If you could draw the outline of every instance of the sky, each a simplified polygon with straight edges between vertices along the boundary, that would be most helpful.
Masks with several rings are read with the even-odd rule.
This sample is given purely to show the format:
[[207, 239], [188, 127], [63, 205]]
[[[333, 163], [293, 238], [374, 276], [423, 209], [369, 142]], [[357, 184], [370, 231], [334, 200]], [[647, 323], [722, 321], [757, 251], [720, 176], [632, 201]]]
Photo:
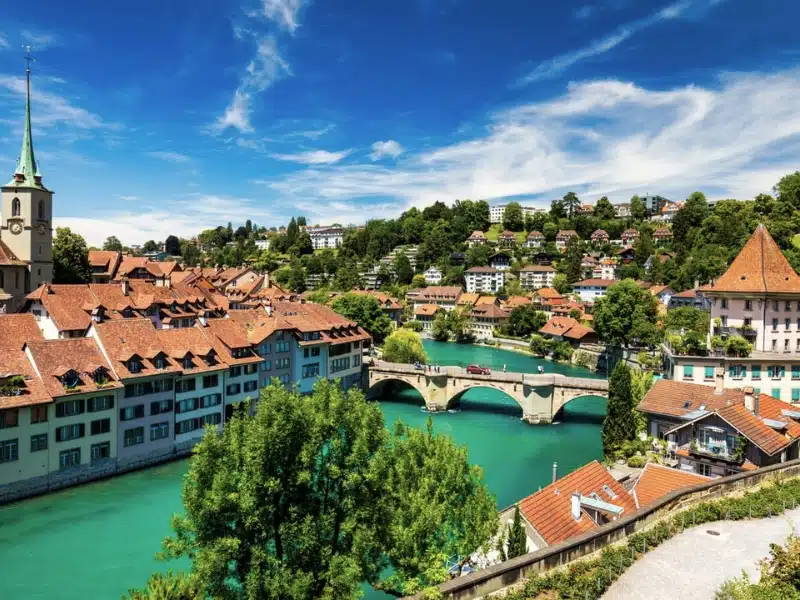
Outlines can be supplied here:
[[309, 223], [362, 223], [371, 218], [395, 217], [410, 207], [457, 199], [516, 200], [526, 205], [549, 206], [551, 200], [573, 190], [588, 204], [605, 195], [617, 203], [651, 192], [677, 201], [700, 189], [710, 198], [749, 198], [770, 190], [782, 175], [797, 170], [800, 158], [800, 41], [795, 32], [800, 6], [796, 0], [559, 0], [241, 0], [140, 0], [135, 3], [91, 0], [0, 2], [0, 175], [10, 181], [21, 142], [24, 108], [24, 44], [33, 46], [32, 101], [35, 150], [44, 183], [54, 191], [54, 225], [70, 227], [98, 247], [109, 234], [131, 245], [173, 234], [184, 237], [227, 222], [279, 226], [293, 215], [305, 215]]

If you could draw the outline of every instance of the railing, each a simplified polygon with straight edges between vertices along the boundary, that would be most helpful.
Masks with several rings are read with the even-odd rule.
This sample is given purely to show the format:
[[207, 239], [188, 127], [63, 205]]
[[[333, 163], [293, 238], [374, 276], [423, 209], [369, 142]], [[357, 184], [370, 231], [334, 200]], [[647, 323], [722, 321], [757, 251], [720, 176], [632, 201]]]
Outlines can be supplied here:
[[746, 338], [753, 339], [757, 338], [757, 331], [751, 327], [735, 327], [731, 326], [717, 327], [715, 326], [713, 331], [715, 335], [739, 335]]
[[684, 446], [690, 453], [701, 456], [724, 460], [728, 462], [739, 463], [743, 462], [743, 457], [737, 457], [734, 448], [730, 447], [725, 441], [718, 444], [703, 444], [696, 441], [688, 446]]

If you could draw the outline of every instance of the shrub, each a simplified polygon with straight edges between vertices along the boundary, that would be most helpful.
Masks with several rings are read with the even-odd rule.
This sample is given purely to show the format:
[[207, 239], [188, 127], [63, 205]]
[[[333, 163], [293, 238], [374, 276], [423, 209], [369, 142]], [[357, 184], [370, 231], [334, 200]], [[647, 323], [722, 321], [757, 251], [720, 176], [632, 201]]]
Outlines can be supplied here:
[[753, 346], [744, 338], [740, 336], [731, 336], [727, 341], [725, 345], [726, 354], [729, 356], [738, 357], [745, 357], [749, 356]]
[[569, 342], [563, 341], [554, 343], [552, 351], [553, 359], [557, 361], [561, 361], [565, 362], [569, 361], [573, 353], [573, 349]]
[[647, 462], [645, 457], [643, 456], [634, 455], [627, 459], [627, 466], [633, 468], [643, 468]]
[[575, 354], [575, 359], [574, 361], [575, 365], [585, 368], [592, 368], [592, 356], [588, 352], [582, 351], [577, 351]]
[[419, 321], [411, 320], [404, 323], [402, 326], [413, 331], [418, 332], [422, 331], [424, 325]]

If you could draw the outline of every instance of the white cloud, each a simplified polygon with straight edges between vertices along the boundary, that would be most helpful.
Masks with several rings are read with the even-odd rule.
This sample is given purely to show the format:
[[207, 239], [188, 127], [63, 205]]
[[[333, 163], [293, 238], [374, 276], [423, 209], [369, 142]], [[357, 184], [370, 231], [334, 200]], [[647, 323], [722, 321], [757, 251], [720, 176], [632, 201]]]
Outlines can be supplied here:
[[6, 38], [1, 34], [0, 35], [0, 49], [5, 49], [10, 47], [10, 45]]
[[262, 13], [265, 18], [275, 22], [281, 27], [294, 34], [299, 25], [298, 18], [301, 9], [306, 4], [306, 0], [263, 0], [262, 9]]
[[151, 157], [169, 162], [184, 164], [188, 163], [192, 160], [189, 156], [175, 152], [169, 151], [153, 151], [146, 154]]
[[552, 77], [580, 62], [605, 53], [613, 49], [637, 33], [666, 20], [676, 19], [691, 4], [690, 0], [680, 0], [679, 2], [666, 6], [648, 17], [630, 22], [621, 26], [610, 34], [602, 38], [594, 40], [584, 47], [549, 59], [539, 64], [531, 71], [517, 81], [517, 85], [526, 85], [536, 81]]
[[241, 89], [237, 89], [234, 94], [233, 98], [223, 114], [216, 121], [211, 128], [215, 132], [219, 133], [225, 130], [229, 127], [233, 127], [243, 133], [247, 133], [253, 131], [250, 121], [250, 95]]
[[349, 208], [338, 213], [360, 219], [396, 214], [412, 205], [423, 206], [442, 199], [477, 198], [494, 199], [513, 196], [541, 197], [543, 204], [571, 189], [589, 202], [605, 194], [619, 202], [636, 193], [654, 192], [680, 200], [696, 189], [709, 191], [711, 197], [749, 198], [769, 190], [782, 174], [796, 169], [796, 151], [800, 145], [800, 118], [793, 101], [800, 93], [800, 68], [771, 74], [730, 74], [721, 78], [717, 86], [704, 88], [692, 85], [665, 90], [650, 90], [626, 81], [604, 80], [571, 84], [563, 95], [548, 101], [523, 105], [494, 114], [483, 133], [472, 139], [409, 156], [396, 168], [368, 163], [315, 168], [259, 182], [284, 196], [301, 201], [312, 197], [322, 211], [335, 202]]
[[401, 144], [394, 140], [389, 140], [385, 141], [377, 141], [372, 144], [372, 152], [369, 157], [374, 161], [376, 161], [388, 156], [394, 158], [398, 157], [400, 155], [405, 151]]
[[132, 201], [136, 201], [138, 198], [138, 196], [132, 195], [119, 195], [116, 197], [123, 201], [129, 202]]
[[271, 154], [270, 156], [278, 160], [310, 165], [328, 165], [338, 163], [349, 155], [353, 151], [349, 150], [345, 150], [337, 152], [332, 152], [324, 150], [314, 150], [290, 154]]
[[21, 37], [36, 50], [43, 50], [59, 44], [59, 40], [57, 36], [49, 33], [27, 30], [22, 30], [20, 33]]

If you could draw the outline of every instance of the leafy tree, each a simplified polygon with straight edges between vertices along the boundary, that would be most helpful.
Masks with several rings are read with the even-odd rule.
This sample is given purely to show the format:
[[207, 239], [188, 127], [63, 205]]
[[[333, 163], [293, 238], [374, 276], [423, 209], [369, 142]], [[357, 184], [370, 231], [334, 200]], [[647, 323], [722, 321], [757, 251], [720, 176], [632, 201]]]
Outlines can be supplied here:
[[547, 356], [551, 352], [553, 344], [552, 345], [552, 340], [547, 339], [540, 335], [534, 334], [531, 339], [530, 348], [532, 353], [541, 357]]
[[553, 200], [551, 203], [550, 215], [553, 220], [557, 221], [560, 219], [567, 217], [567, 211], [563, 200]]
[[598, 219], [603, 220], [611, 220], [616, 218], [616, 212], [613, 206], [607, 197], [603, 195], [597, 202], [595, 206], [594, 216]]
[[726, 340], [725, 347], [727, 356], [738, 357], [745, 357], [749, 356], [752, 350], [752, 345], [742, 336], [735, 335], [730, 337]]
[[605, 455], [610, 456], [626, 441], [634, 439], [636, 432], [636, 418], [634, 414], [634, 405], [631, 384], [631, 373], [624, 361], [620, 361], [613, 370], [609, 381], [609, 397], [607, 405], [607, 409], [602, 428], [602, 442]]
[[566, 251], [563, 259], [558, 263], [559, 271], [563, 273], [570, 284], [574, 283], [583, 279], [583, 271], [581, 265], [583, 258], [583, 242], [576, 237], [572, 237], [567, 244]]
[[252, 223], [251, 219], [247, 219], [245, 225], [245, 230], [247, 231], [248, 235], [254, 231], [253, 223]]
[[235, 240], [240, 242], [244, 240], [248, 237], [248, 232], [245, 226], [239, 226], [235, 231], [233, 236]]
[[574, 319], [576, 320], [580, 320], [583, 316], [583, 314], [581, 310], [577, 308], [572, 308], [569, 312], [569, 317]]
[[67, 284], [88, 283], [91, 279], [91, 269], [88, 259], [88, 249], [84, 238], [78, 234], [73, 232], [68, 228], [56, 228], [56, 235], [53, 241], [53, 282], [60, 284]]
[[313, 253], [313, 244], [310, 235], [305, 231], [301, 231], [295, 236], [295, 241], [289, 249], [289, 253], [295, 256], [309, 255]]
[[618, 274], [619, 278], [624, 279], [640, 280], [643, 275], [643, 269], [635, 262], [631, 262], [622, 265], [619, 270]]
[[337, 272], [334, 281], [334, 285], [335, 289], [343, 291], [348, 291], [361, 288], [361, 277], [355, 264], [353, 263], [349, 263], [341, 266]]
[[518, 503], [515, 507], [514, 518], [508, 534], [508, 541], [506, 553], [508, 560], [527, 553], [527, 537], [524, 525], [523, 526]]
[[501, 328], [504, 334], [520, 337], [524, 337], [536, 332], [544, 326], [547, 322], [548, 318], [546, 314], [537, 310], [531, 305], [523, 305], [513, 309], [509, 315], [508, 322]]
[[559, 362], [567, 362], [571, 359], [573, 352], [573, 348], [569, 342], [565, 341], [558, 341], [553, 343], [552, 352], [553, 359]]
[[423, 288], [427, 287], [427, 283], [424, 276], [421, 274], [416, 274], [412, 279], [410, 286], [413, 288]]
[[576, 193], [569, 191], [563, 198], [563, 204], [567, 211], [569, 217], [572, 218], [574, 214], [576, 209], [580, 207], [580, 201]]
[[647, 212], [646, 208], [644, 203], [638, 195], [634, 195], [631, 199], [631, 215], [633, 219], [638, 220], [644, 220], [646, 216]]
[[290, 272], [286, 282], [287, 286], [292, 292], [301, 293], [306, 289], [306, 271], [298, 261], [293, 261], [290, 267]]
[[387, 433], [379, 407], [366, 401], [358, 390], [347, 393], [331, 381], [319, 380], [310, 396], [303, 396], [276, 383], [262, 390], [253, 417], [245, 404], [238, 407], [222, 432], [210, 427], [196, 449], [183, 485], [184, 514], [172, 517], [173, 535], [164, 541], [162, 557], [169, 559], [187, 557], [192, 560], [192, 574], [209, 597], [302, 600], [317, 598], [358, 598], [360, 581], [376, 582], [381, 573], [392, 507], [386, 485], [390, 477], [386, 455]]
[[471, 319], [470, 310], [463, 308], [458, 308], [447, 313], [448, 319], [448, 326], [451, 333], [454, 337], [457, 343], [469, 343], [474, 341], [474, 336], [471, 330]]
[[205, 600], [206, 596], [202, 591], [201, 586], [193, 579], [183, 572], [175, 573], [171, 570], [166, 573], [153, 573], [149, 579], [144, 589], [129, 589], [127, 595], [123, 596], [123, 600]]
[[677, 248], [684, 251], [690, 248], [694, 241], [694, 237], [702, 223], [709, 213], [708, 205], [704, 195], [699, 192], [694, 192], [687, 199], [682, 207], [678, 210], [673, 219], [672, 224], [673, 240]]
[[290, 246], [294, 244], [299, 231], [297, 223], [294, 217], [292, 217], [287, 227], [286, 233], [286, 237], [288, 241], [288, 245]]
[[104, 241], [102, 249], [105, 251], [110, 251], [123, 252], [123, 246], [119, 239], [115, 236], [110, 236]]
[[399, 252], [395, 258], [394, 263], [394, 267], [395, 277], [398, 283], [405, 285], [410, 284], [414, 276], [414, 272], [408, 257], [406, 256], [405, 252]]
[[304, 216], [300, 216], [298, 217], [297, 218], [297, 225], [300, 229], [300, 227], [305, 227], [307, 224], [306, 217]]
[[202, 254], [195, 243], [188, 241], [182, 243], [180, 255], [181, 255], [184, 264], [192, 266], [198, 265], [202, 259]]
[[160, 246], [153, 240], [149, 240], [144, 243], [141, 250], [145, 253], [157, 252]]
[[483, 266], [487, 266], [489, 258], [492, 255], [493, 251], [488, 245], [477, 245], [468, 249], [466, 256], [466, 260], [468, 267]]
[[524, 219], [521, 205], [517, 202], [512, 202], [506, 205], [503, 215], [503, 219], [502, 223], [504, 228], [511, 231], [522, 231], [524, 227]]
[[561, 294], [565, 294], [570, 292], [572, 288], [566, 275], [559, 273], [554, 276], [553, 281], [553, 288], [557, 290]]
[[646, 344], [656, 343], [659, 338], [659, 331], [656, 325], [657, 319], [657, 299], [648, 290], [640, 288], [632, 279], [625, 279], [609, 287], [606, 296], [598, 299], [594, 308], [594, 327], [598, 334], [606, 343], [616, 346], [627, 346], [635, 341]]
[[484, 547], [498, 530], [496, 500], [485, 485], [480, 467], [469, 465], [466, 446], [456, 446], [450, 437], [434, 434], [432, 420], [428, 419], [425, 430], [407, 426], [399, 422], [395, 425], [391, 443], [391, 467], [386, 486], [391, 491], [394, 508], [391, 520], [390, 544], [386, 554], [395, 572], [377, 588], [390, 590], [395, 594], [409, 595], [446, 580], [445, 559], [450, 556], [464, 557], [459, 566], [459, 572], [472, 554]]
[[421, 337], [418, 333], [405, 329], [398, 329], [386, 338], [383, 350], [383, 359], [389, 362], [412, 364], [417, 362], [426, 363], [428, 359], [423, 345]]
[[373, 296], [348, 293], [335, 298], [331, 306], [333, 310], [351, 320], [355, 321], [362, 327], [371, 334], [376, 343], [381, 343], [393, 330], [392, 320], [383, 312], [380, 302]]
[[665, 269], [664, 265], [657, 255], [653, 255], [650, 266], [647, 270], [646, 275], [647, 281], [653, 284], [663, 284], [665, 280]]
[[180, 240], [174, 235], [171, 235], [166, 238], [165, 243], [165, 250], [169, 255], [174, 256], [180, 256], [181, 254]]
[[709, 329], [710, 316], [708, 312], [694, 307], [677, 307], [668, 311], [666, 321], [666, 328], [670, 331], [678, 331], [683, 330], [696, 332], [704, 335], [708, 333]]
[[446, 311], [439, 311], [436, 315], [433, 322], [431, 330], [432, 335], [435, 340], [444, 342], [449, 340], [450, 336], [450, 333], [447, 315]]
[[554, 241], [558, 232], [558, 225], [552, 222], [547, 221], [542, 228], [542, 233], [545, 238], [548, 242]]
[[474, 202], [473, 213], [473, 226], [475, 230], [487, 231], [490, 227], [491, 223], [490, 218], [490, 208], [488, 203], [484, 200]]
[[719, 588], [714, 596], [714, 600], [800, 600], [800, 537], [793, 533], [789, 536], [785, 547], [777, 544], [770, 544], [770, 556], [759, 562], [760, 577], [757, 583], [751, 582], [749, 575], [744, 571], [740, 577], [728, 581]]
[[634, 243], [635, 259], [636, 263], [642, 267], [649, 257], [653, 256], [655, 249], [653, 242], [652, 236], [648, 230], [643, 230], [640, 234], [638, 240]]

